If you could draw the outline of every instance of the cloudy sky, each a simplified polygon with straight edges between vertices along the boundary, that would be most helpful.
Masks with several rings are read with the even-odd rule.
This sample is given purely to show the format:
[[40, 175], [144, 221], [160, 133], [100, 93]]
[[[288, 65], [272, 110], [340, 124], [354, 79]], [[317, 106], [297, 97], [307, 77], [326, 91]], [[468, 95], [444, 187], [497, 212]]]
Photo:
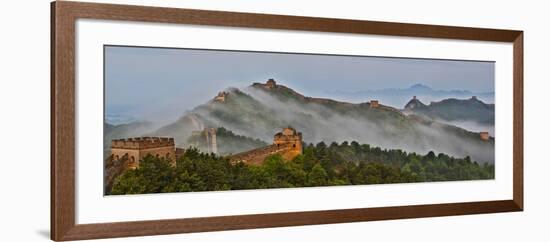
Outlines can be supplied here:
[[131, 47], [105, 46], [105, 98], [106, 116], [163, 122], [169, 122], [176, 119], [186, 111], [211, 99], [216, 93], [229, 87], [245, 87], [254, 82], [264, 82], [269, 78], [275, 78], [277, 82], [292, 88], [306, 96], [331, 97], [331, 93], [343, 93], [390, 88], [406, 88], [418, 83], [440, 90], [468, 90], [474, 92], [494, 92], [494, 62], [392, 58], [299, 54], [252, 52]]

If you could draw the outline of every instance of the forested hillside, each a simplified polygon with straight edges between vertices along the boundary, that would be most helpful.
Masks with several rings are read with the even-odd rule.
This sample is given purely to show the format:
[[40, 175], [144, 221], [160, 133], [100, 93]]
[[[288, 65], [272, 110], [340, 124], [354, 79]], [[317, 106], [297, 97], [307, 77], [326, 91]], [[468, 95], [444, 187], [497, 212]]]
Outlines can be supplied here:
[[355, 142], [332, 143], [329, 145], [322, 142], [315, 145], [311, 144], [305, 147], [303, 154], [290, 161], [284, 161], [280, 155], [269, 156], [262, 165], [247, 165], [243, 163], [231, 164], [227, 158], [199, 152], [197, 149], [188, 149], [177, 162], [177, 167], [172, 167], [167, 160], [149, 156], [140, 162], [140, 167], [134, 170], [129, 170], [117, 178], [112, 190], [112, 194], [131, 194], [177, 192], [231, 190], [300, 187], [346, 185], [378, 184], [443, 181], [494, 179], [494, 165], [486, 164], [481, 165], [468, 157], [456, 158], [447, 155], [430, 152], [424, 155], [404, 152], [400, 150], [386, 150]]
[[178, 146], [188, 147], [187, 141], [192, 132], [207, 127], [223, 127], [237, 134], [270, 143], [274, 135], [282, 127], [291, 126], [303, 134], [304, 141], [311, 143], [352, 140], [390, 149], [401, 149], [409, 152], [426, 153], [432, 150], [437, 153], [443, 153], [458, 157], [469, 156], [481, 163], [494, 163], [494, 140], [484, 141], [480, 139], [478, 132], [473, 132], [433, 120], [407, 116], [398, 109], [381, 104], [375, 107], [368, 102], [350, 103], [325, 98], [307, 97], [288, 87], [273, 82], [272, 84], [256, 83], [242, 90], [234, 88], [227, 89], [219, 99], [214, 99], [191, 110], [179, 120], [156, 131], [153, 135], [174, 137]]
[[[233, 154], [254, 149], [260, 147], [268, 145], [268, 143], [258, 139], [254, 139], [246, 136], [238, 135], [229, 130], [228, 130], [223, 127], [216, 128], [217, 146], [218, 154], [222, 155], [226, 155]], [[207, 146], [205, 136], [199, 136], [195, 135], [190, 137], [187, 142], [200, 150], [207, 150], [206, 147]]]

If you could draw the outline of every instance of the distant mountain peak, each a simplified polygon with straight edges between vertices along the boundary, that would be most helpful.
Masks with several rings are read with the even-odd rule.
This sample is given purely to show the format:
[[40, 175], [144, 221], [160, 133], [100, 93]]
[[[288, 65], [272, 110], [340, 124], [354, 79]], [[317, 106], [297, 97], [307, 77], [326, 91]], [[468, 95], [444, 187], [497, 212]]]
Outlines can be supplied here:
[[312, 103], [327, 105], [325, 104], [336, 105], [350, 106], [357, 105], [352, 103], [334, 100], [335, 99], [312, 97], [306, 96], [284, 85], [279, 84], [278, 85], [274, 79], [270, 79], [265, 83], [254, 83], [250, 86], [253, 88], [257, 88], [263, 91], [269, 92], [271, 95], [275, 95], [277, 97], [281, 100], [294, 100], [305, 104]]
[[271, 78], [267, 80], [266, 83], [260, 83], [256, 82], [251, 85], [254, 87], [259, 87], [265, 89], [274, 89], [278, 87], [277, 83], [276, 82], [273, 78]]
[[238, 88], [231, 87], [219, 92], [211, 101], [211, 103], [225, 103], [230, 96], [233, 95], [237, 95], [241, 93], [239, 89]]
[[264, 83], [254, 82], [251, 86], [251, 87], [260, 89], [266, 91], [283, 91], [291, 93], [295, 95], [301, 96], [303, 95], [301, 95], [292, 89], [280, 84], [276, 84], [278, 83], [272, 78], [270, 78]]
[[469, 98], [462, 99], [454, 98], [448, 98], [438, 101], [431, 101], [428, 106], [423, 104], [414, 98], [405, 105], [405, 110], [412, 113], [425, 116], [432, 119], [451, 121], [462, 121], [466, 120], [486, 125], [494, 126], [494, 104], [487, 104], [480, 100], [476, 96], [472, 96]]
[[412, 96], [414, 97], [405, 105], [405, 109], [413, 109], [426, 107], [426, 105], [419, 100], [416, 96]]
[[434, 101], [430, 102], [429, 106], [442, 105], [446, 105], [450, 104], [457, 105], [465, 105], [490, 106], [494, 106], [491, 104], [487, 104], [481, 100], [478, 99], [477, 96], [472, 96], [469, 98], [462, 99], [458, 98], [449, 98], [443, 99], [439, 101]]
[[260, 83], [256, 82], [251, 85], [251, 87], [260, 89], [261, 90], [279, 94], [284, 95], [288, 97], [292, 97], [300, 100], [304, 100], [309, 98], [297, 92], [291, 88], [288, 87], [277, 83], [274, 79], [270, 78], [264, 83]]
[[[469, 155], [476, 161], [491, 162], [495, 159], [492, 152], [494, 142], [481, 142], [478, 133], [471, 132], [424, 117], [423, 112], [430, 112], [434, 107], [410, 109], [412, 116], [392, 107], [373, 95], [367, 96], [361, 100], [371, 100], [367, 102], [350, 102], [327, 98], [306, 96], [284, 85], [282, 80], [265, 79], [240, 89], [226, 89], [219, 93], [212, 93], [212, 98], [219, 96], [217, 101], [210, 101], [197, 106], [178, 121], [164, 126], [153, 133], [157, 136], [168, 135], [174, 136], [182, 147], [194, 145], [188, 138], [193, 135], [193, 131], [209, 128], [223, 127], [237, 134], [255, 139], [268, 141], [272, 139], [275, 130], [290, 125], [303, 133], [305, 141], [310, 142], [352, 140], [388, 148], [395, 147], [404, 147], [413, 152], [424, 152], [427, 147], [433, 147], [434, 151], [462, 157]], [[237, 149], [227, 149], [229, 153], [235, 153], [241, 149], [244, 139], [231, 138], [224, 141], [220, 135], [217, 146], [241, 147]], [[445, 111], [456, 109], [448, 119], [455, 120], [456, 114], [477, 112], [469, 116], [478, 115], [477, 110], [461, 105], [454, 105], [453, 109], [441, 108]], [[413, 94], [406, 93], [408, 101], [412, 97], [411, 105], [425, 106], [419, 99], [425, 95], [420, 91]], [[465, 141], [466, 148], [462, 147], [455, 148], [455, 144], [447, 144], [448, 137]], [[484, 145], [483, 152], [478, 152], [480, 145]]]
[[409, 88], [414, 89], [419, 89], [428, 90], [432, 90], [432, 88], [426, 85], [419, 83], [413, 85]]

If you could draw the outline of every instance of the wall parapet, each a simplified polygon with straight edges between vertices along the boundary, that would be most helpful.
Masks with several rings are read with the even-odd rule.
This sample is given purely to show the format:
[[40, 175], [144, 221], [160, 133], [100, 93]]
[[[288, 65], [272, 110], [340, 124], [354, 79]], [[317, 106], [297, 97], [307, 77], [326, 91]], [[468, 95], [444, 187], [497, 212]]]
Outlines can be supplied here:
[[230, 162], [233, 164], [240, 162], [251, 164], [261, 164], [268, 155], [278, 154], [282, 155], [285, 160], [290, 160], [302, 153], [302, 134], [291, 127], [286, 127], [282, 131], [275, 134], [273, 144], [266, 146], [243, 152], [233, 155], [229, 157]]
[[175, 146], [174, 138], [162, 137], [134, 137], [136, 138], [118, 139], [112, 140], [111, 144], [111, 148], [128, 149], [142, 149], [155, 148], [171, 146]]

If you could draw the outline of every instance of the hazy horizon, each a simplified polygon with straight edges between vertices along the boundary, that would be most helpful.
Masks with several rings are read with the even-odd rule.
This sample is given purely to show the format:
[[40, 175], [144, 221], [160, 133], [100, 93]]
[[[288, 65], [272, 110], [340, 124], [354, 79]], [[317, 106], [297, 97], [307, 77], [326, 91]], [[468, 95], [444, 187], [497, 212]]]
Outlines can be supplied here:
[[[494, 93], [494, 62], [374, 57], [369, 57], [299, 54], [255, 52], [157, 48], [105, 46], [105, 111], [107, 118], [116, 119], [121, 123], [137, 120], [144, 120], [163, 123], [174, 121], [187, 111], [213, 98], [218, 92], [230, 87], [244, 88], [255, 82], [265, 82], [269, 77], [307, 96], [321, 97], [353, 102], [362, 102], [376, 99], [400, 109], [399, 104], [410, 97], [408, 92], [402, 96], [377, 96], [373, 90], [392, 89], [406, 89], [416, 84], [421, 84], [442, 91], [441, 95], [451, 95], [446, 92], [453, 90], [465, 90], [475, 94]], [[435, 100], [439, 97], [417, 95], [426, 103]], [[490, 96], [480, 98], [488, 103], [492, 100]]]

